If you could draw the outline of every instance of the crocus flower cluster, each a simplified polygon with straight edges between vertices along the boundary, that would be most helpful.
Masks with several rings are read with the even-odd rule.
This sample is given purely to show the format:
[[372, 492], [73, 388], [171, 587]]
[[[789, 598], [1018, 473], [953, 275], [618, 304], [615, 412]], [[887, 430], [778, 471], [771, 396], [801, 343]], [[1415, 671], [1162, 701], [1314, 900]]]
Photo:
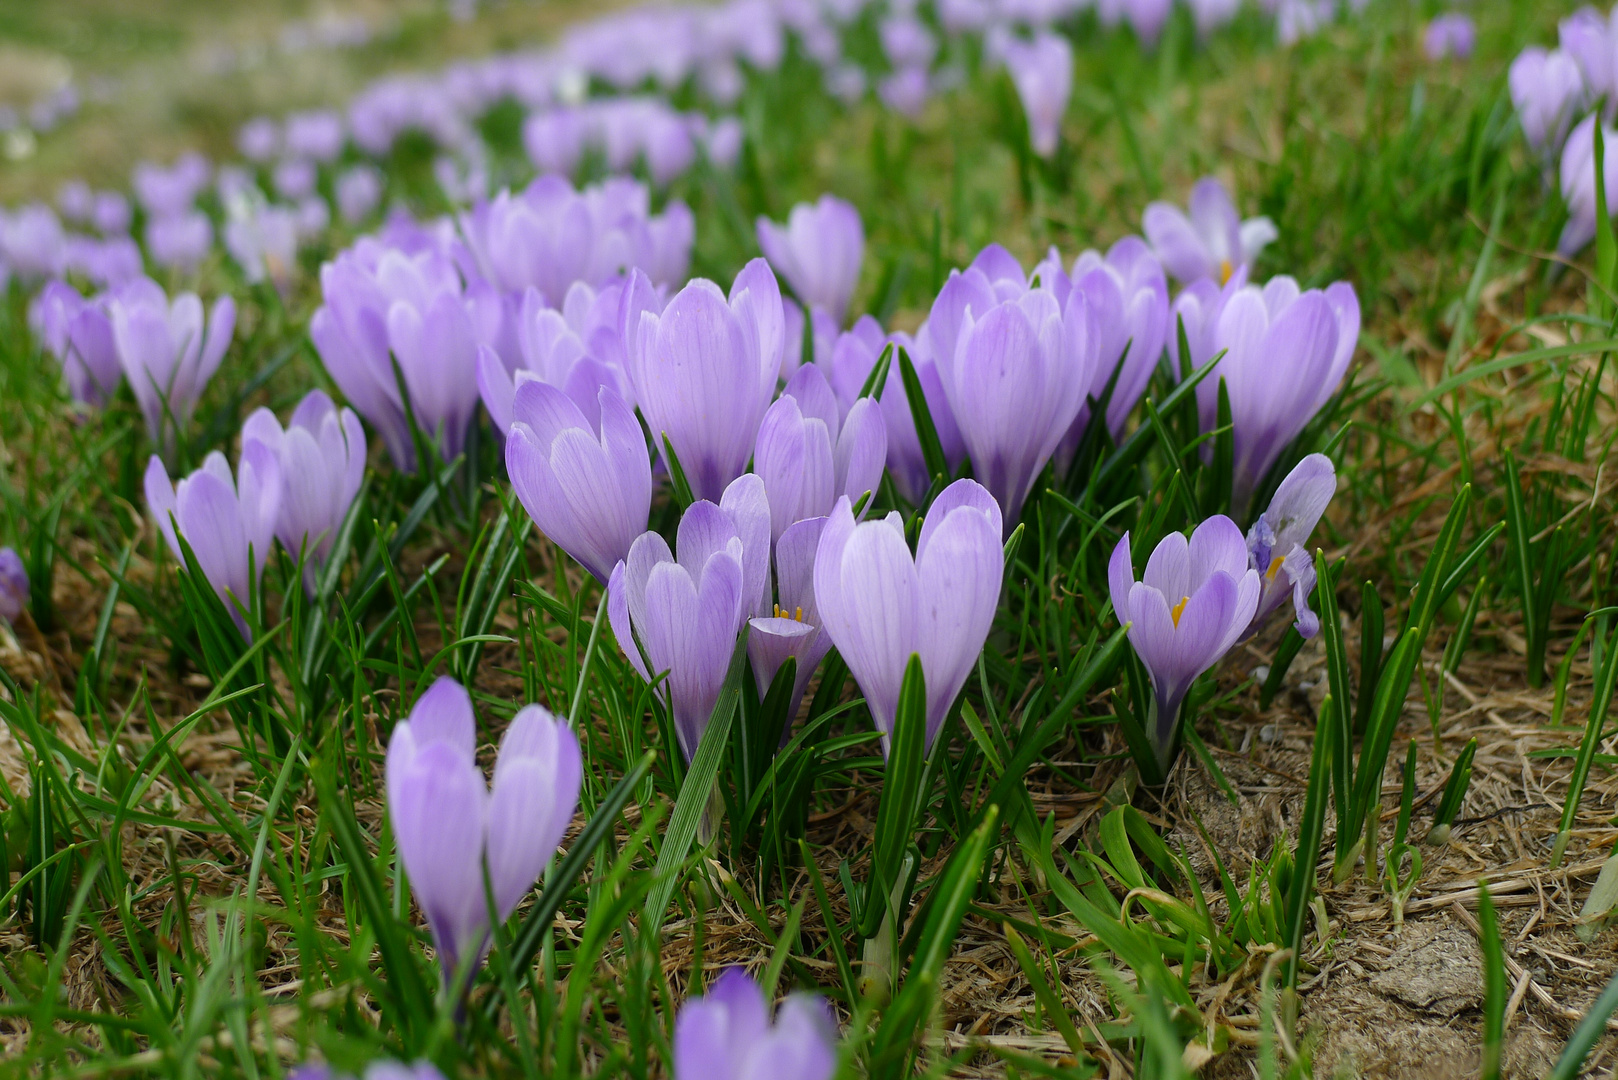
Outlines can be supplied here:
[[0, 547], [0, 618], [9, 624], [14, 623], [28, 605], [30, 597], [30, 581], [23, 561], [12, 546]]
[[385, 773], [388, 812], [400, 857], [433, 937], [445, 985], [450, 988], [462, 966], [476, 967], [489, 943], [489, 908], [502, 921], [510, 916], [555, 853], [576, 810], [582, 775], [582, 760], [576, 736], [566, 723], [537, 704], [519, 710], [501, 740], [491, 788], [476, 761], [476, 721], [470, 697], [458, 682], [443, 676], [414, 704], [408, 719], [397, 724], [388, 742]]
[[770, 1007], [760, 987], [740, 968], [729, 968], [717, 978], [704, 996], [688, 1000], [680, 1009], [675, 1022], [673, 1080], [830, 1080], [837, 1066], [837, 1027], [824, 1001], [814, 994], [794, 993], [781, 1004], [772, 1022]]

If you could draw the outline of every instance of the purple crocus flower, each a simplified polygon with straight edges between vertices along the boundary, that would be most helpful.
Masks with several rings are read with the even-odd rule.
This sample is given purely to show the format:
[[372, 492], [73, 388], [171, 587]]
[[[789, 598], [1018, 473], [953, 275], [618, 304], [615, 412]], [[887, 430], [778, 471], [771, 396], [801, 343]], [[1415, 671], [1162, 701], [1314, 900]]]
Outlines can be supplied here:
[[28, 604], [30, 597], [30, 583], [23, 561], [11, 545], [0, 548], [0, 619], [13, 624]]
[[1177, 732], [1182, 701], [1197, 677], [1214, 665], [1242, 636], [1253, 620], [1262, 589], [1258, 571], [1249, 568], [1249, 551], [1238, 526], [1228, 518], [1218, 514], [1201, 522], [1188, 541], [1181, 533], [1170, 533], [1155, 547], [1140, 581], [1134, 580], [1129, 532], [1114, 549], [1109, 566], [1109, 588], [1118, 619], [1129, 626], [1128, 637], [1150, 676], [1154, 698], [1148, 732], [1162, 764], [1166, 764]]
[[894, 71], [880, 80], [877, 85], [877, 93], [882, 102], [893, 111], [912, 119], [919, 117], [927, 102], [932, 91], [931, 83], [926, 67], [908, 66]]
[[443, 676], [415, 703], [408, 719], [396, 725], [388, 743], [385, 772], [388, 810], [400, 858], [433, 936], [444, 981], [448, 987], [463, 962], [475, 966], [489, 943], [489, 893], [499, 920], [507, 919], [552, 858], [575, 812], [583, 771], [578, 739], [565, 721], [532, 703], [519, 711], [501, 740], [491, 790], [475, 760], [476, 722], [470, 697], [460, 683]]
[[103, 191], [96, 194], [92, 217], [96, 229], [104, 235], [122, 235], [128, 232], [132, 218], [132, 212], [128, 200], [120, 193], [113, 191]]
[[223, 230], [225, 247], [242, 270], [244, 279], [251, 285], [269, 280], [282, 295], [287, 294], [295, 268], [299, 230], [294, 212], [287, 207], [243, 202], [240, 213], [233, 213]]
[[148, 214], [155, 218], [174, 217], [184, 214], [191, 209], [196, 198], [207, 185], [211, 171], [208, 161], [199, 154], [192, 152], [183, 155], [167, 168], [148, 161], [137, 163], [132, 174], [132, 184], [138, 201]]
[[756, 222], [757, 240], [771, 267], [784, 277], [799, 299], [811, 309], [824, 308], [841, 325], [859, 278], [864, 249], [864, 232], [859, 213], [852, 204], [830, 195], [824, 195], [815, 203], [795, 204], [784, 227], [761, 215]]
[[825, 526], [815, 556], [812, 591], [822, 624], [863, 691], [886, 753], [892, 734], [905, 668], [912, 654], [920, 657], [928, 695], [926, 744], [930, 747], [983, 648], [997, 607], [1003, 573], [1002, 518], [999, 506], [985, 487], [963, 478], [943, 490], [927, 511], [914, 556], [906, 544], [902, 521], [896, 512], [878, 520], [855, 524], [848, 498], [840, 499]]
[[238, 129], [236, 143], [238, 151], [249, 161], [262, 164], [273, 159], [279, 150], [281, 141], [280, 129], [272, 117], [258, 116], [249, 120]]
[[637, 537], [646, 530], [652, 494], [650, 458], [642, 429], [631, 410], [610, 387], [600, 387], [595, 417], [585, 414], [567, 393], [538, 380], [524, 382], [515, 392], [505, 454], [513, 490], [541, 532], [580, 562], [600, 582], [607, 583], [615, 566], [627, 558]]
[[1207, 277], [1223, 285], [1239, 267], [1248, 266], [1279, 233], [1268, 217], [1256, 217], [1241, 221], [1227, 191], [1215, 177], [1204, 177], [1192, 189], [1189, 216], [1178, 207], [1166, 202], [1152, 202], [1146, 209], [1142, 222], [1146, 237], [1167, 273], [1185, 284]]
[[247, 608], [268, 557], [280, 509], [282, 490], [281, 466], [269, 448], [256, 441], [245, 442], [235, 478], [223, 454], [211, 451], [200, 468], [174, 486], [160, 457], [151, 456], [143, 481], [149, 512], [179, 562], [184, 563], [178, 537], [183, 535], [205, 577], [226, 606], [244, 637], [251, 636], [241, 611]]
[[0, 209], [0, 258], [18, 277], [32, 281], [58, 275], [63, 271], [67, 248], [67, 237], [56, 214], [50, 207], [40, 203], [24, 205], [11, 215]]
[[1604, 115], [1610, 120], [1618, 109], [1618, 49], [1618, 12], [1604, 17], [1594, 8], [1587, 6], [1581, 8], [1559, 23], [1559, 42], [1562, 50], [1572, 57], [1580, 71], [1589, 102], [1605, 98]]
[[1048, 158], [1055, 153], [1060, 136], [1062, 120], [1072, 91], [1073, 71], [1072, 49], [1066, 37], [1042, 30], [1030, 43], [1014, 38], [1005, 42], [1000, 49], [1028, 120], [1031, 146], [1037, 155]]
[[[378, 1060], [370, 1063], [363, 1074], [363, 1080], [445, 1080], [442, 1073], [431, 1063], [422, 1061], [409, 1065], [389, 1060]], [[336, 1073], [324, 1062], [300, 1066], [289, 1074], [289, 1080], [353, 1080], [348, 1074]]]
[[[783, 297], [784, 333], [783, 359], [780, 377], [789, 381], [806, 361], [804, 354], [804, 340], [805, 318], [803, 309], [789, 297]], [[828, 363], [839, 336], [840, 331], [838, 323], [825, 309], [816, 307], [810, 315], [810, 329], [813, 362], [824, 364]]]
[[313, 110], [307, 112], [293, 113], [286, 117], [283, 150], [289, 157], [308, 159], [315, 162], [331, 162], [341, 153], [346, 136], [342, 119], [338, 113], [328, 110]]
[[358, 417], [349, 407], [339, 410], [325, 392], [317, 389], [308, 393], [298, 405], [284, 430], [272, 411], [262, 407], [249, 416], [242, 431], [243, 445], [254, 441], [266, 446], [279, 463], [282, 482], [280, 505], [274, 533], [290, 557], [305, 559], [305, 586], [312, 596], [319, 570], [324, 564], [363, 481], [366, 462], [366, 439]]
[[62, 281], [50, 281], [30, 305], [30, 321], [42, 344], [60, 363], [73, 400], [98, 407], [105, 405], [117, 388], [122, 372], [103, 296], [86, 300], [76, 289]]
[[1545, 159], [1553, 159], [1564, 140], [1584, 94], [1583, 80], [1576, 61], [1562, 49], [1550, 51], [1538, 46], [1529, 46], [1512, 61], [1508, 76], [1510, 92], [1523, 133], [1531, 150]]
[[624, 340], [629, 349], [629, 371], [636, 398], [661, 454], [665, 435], [672, 445], [695, 497], [713, 500], [745, 470], [759, 426], [775, 390], [784, 348], [784, 315], [777, 281], [764, 259], [754, 259], [736, 277], [728, 299], [714, 282], [697, 278], [685, 286], [659, 315], [639, 305], [632, 297], [650, 295], [651, 287], [637, 271], [631, 278], [626, 311], [638, 310], [638, 318], [624, 327]]
[[685, 511], [676, 535], [677, 558], [660, 535], [648, 531], [633, 542], [627, 558], [615, 566], [609, 581], [608, 614], [613, 632], [630, 662], [647, 682], [667, 671], [659, 692], [671, 712], [682, 751], [688, 760], [694, 755], [721, 689], [737, 635], [744, 619], [769, 611], [769, 511], [762, 484], [753, 473], [736, 479], [720, 504], [699, 500]]
[[189, 210], [167, 215], [154, 217], [148, 220], [145, 229], [145, 244], [150, 259], [156, 265], [186, 273], [194, 272], [210, 249], [213, 239], [212, 225], [207, 215], [200, 211]]
[[1476, 28], [1471, 18], [1463, 13], [1453, 12], [1436, 17], [1428, 25], [1423, 38], [1424, 51], [1430, 60], [1437, 61], [1451, 57], [1463, 60], [1469, 58], [1475, 46]]
[[717, 978], [705, 996], [688, 1000], [680, 1009], [675, 1023], [673, 1080], [830, 1080], [837, 1067], [837, 1030], [825, 1003], [815, 995], [798, 992], [782, 1002], [772, 1025], [769, 1006], [759, 986], [740, 968], [729, 968]]
[[107, 302], [112, 337], [120, 363], [145, 418], [151, 439], [168, 447], [179, 431], [185, 428], [207, 384], [218, 367], [233, 337], [236, 313], [235, 302], [229, 295], [218, 297], [205, 321], [202, 303], [193, 292], [178, 294], [171, 303], [160, 285], [147, 278], [138, 278], [111, 292]]
[[1319, 630], [1319, 617], [1308, 607], [1308, 598], [1317, 581], [1313, 557], [1306, 542], [1336, 491], [1336, 478], [1333, 463], [1324, 455], [1316, 453], [1305, 456], [1280, 484], [1268, 507], [1248, 532], [1249, 567], [1261, 576], [1261, 595], [1252, 621], [1244, 637], [1256, 632], [1273, 612], [1291, 596], [1295, 613], [1295, 628], [1303, 638], [1312, 638]]
[[1149, 49], [1156, 45], [1172, 8], [1172, 0], [1099, 0], [1097, 6], [1098, 12], [1104, 24], [1113, 25], [1121, 21], [1128, 21], [1142, 45]]
[[[1594, 239], [1598, 229], [1595, 179], [1594, 126], [1598, 117], [1593, 113], [1578, 124], [1568, 136], [1561, 155], [1560, 183], [1563, 197], [1568, 207], [1569, 216], [1558, 242], [1558, 252], [1565, 258], [1573, 258]], [[1604, 179], [1609, 213], [1618, 212], [1618, 131], [1603, 123], [1604, 155]]]
[[788, 527], [775, 543], [775, 573], [777, 596], [771, 615], [751, 618], [748, 649], [761, 699], [767, 692], [782, 664], [791, 656], [797, 663], [793, 693], [787, 708], [788, 725], [782, 732], [783, 743], [814, 671], [832, 647], [831, 637], [822, 631], [821, 619], [815, 600], [813, 576], [817, 549], [827, 518], [804, 519]]
[[337, 177], [334, 189], [335, 199], [339, 215], [346, 224], [357, 225], [365, 221], [380, 206], [383, 190], [382, 174], [375, 167], [361, 164], [347, 169]]
[[781, 397], [768, 408], [758, 429], [754, 452], [754, 468], [763, 481], [770, 502], [772, 540], [778, 540], [794, 522], [827, 515], [840, 495], [856, 499], [878, 488], [887, 454], [887, 434], [879, 402], [869, 398], [857, 400], [841, 420], [838, 403], [818, 364], [801, 368], [788, 383]]
[[1049, 286], [1027, 287], [1020, 265], [1003, 249], [991, 244], [964, 273], [954, 270], [934, 303], [928, 321], [941, 381], [978, 478], [999, 502], [1007, 530], [1014, 526], [1037, 478], [1074, 422], [1091, 384], [1097, 346], [1085, 297], [1073, 291], [1062, 304]]
[[63, 218], [76, 224], [87, 224], [91, 219], [94, 207], [94, 195], [91, 188], [84, 180], [74, 178], [66, 181], [58, 187], [56, 205]]

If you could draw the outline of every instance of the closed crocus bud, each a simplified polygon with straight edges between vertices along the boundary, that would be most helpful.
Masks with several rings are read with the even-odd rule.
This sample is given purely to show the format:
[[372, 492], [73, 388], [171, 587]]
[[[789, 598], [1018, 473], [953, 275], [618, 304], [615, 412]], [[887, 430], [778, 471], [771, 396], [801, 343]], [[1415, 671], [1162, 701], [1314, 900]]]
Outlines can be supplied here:
[[1130, 534], [1126, 533], [1114, 550], [1109, 565], [1109, 590], [1118, 621], [1129, 626], [1128, 638], [1149, 673], [1154, 695], [1148, 734], [1162, 764], [1167, 765], [1177, 736], [1182, 701], [1197, 677], [1217, 663], [1242, 636], [1253, 620], [1261, 592], [1260, 574], [1249, 567], [1249, 552], [1240, 530], [1230, 519], [1219, 514], [1200, 523], [1188, 541], [1181, 533], [1171, 533], [1156, 545], [1140, 581], [1135, 580], [1131, 559]]
[[206, 320], [201, 300], [193, 293], [181, 293], [170, 302], [160, 285], [141, 277], [111, 292], [107, 304], [112, 336], [120, 364], [144, 416], [152, 440], [172, 447], [177, 431], [184, 429], [233, 337], [236, 313], [235, 301], [227, 295], [217, 298]]
[[1305, 456], [1280, 484], [1268, 507], [1246, 534], [1250, 567], [1261, 576], [1261, 595], [1254, 617], [1244, 637], [1257, 632], [1266, 619], [1290, 597], [1294, 605], [1296, 631], [1304, 638], [1312, 638], [1319, 630], [1319, 617], [1308, 607], [1308, 598], [1317, 580], [1313, 556], [1306, 543], [1336, 491], [1335, 469], [1330, 459], [1318, 453]]
[[870, 397], [858, 400], [840, 420], [838, 403], [819, 366], [804, 366], [788, 383], [781, 397], [769, 407], [758, 430], [753, 463], [769, 498], [772, 539], [777, 539], [795, 522], [827, 515], [838, 497], [847, 496], [855, 500], [878, 487], [887, 455], [887, 435], [880, 404]]
[[317, 574], [326, 562], [337, 534], [363, 482], [366, 459], [366, 439], [358, 417], [346, 407], [339, 410], [324, 391], [314, 389], [300, 402], [285, 430], [271, 411], [262, 407], [250, 415], [243, 428], [243, 445], [254, 441], [266, 446], [279, 462], [283, 488], [274, 533], [291, 558], [305, 560], [305, 588], [313, 595]]
[[407, 719], [396, 726], [389, 740], [385, 767], [388, 812], [399, 852], [415, 896], [432, 933], [445, 986], [458, 994], [466, 988], [452, 986], [461, 964], [477, 965], [488, 945], [490, 893], [497, 918], [506, 920], [552, 858], [576, 810], [583, 765], [576, 736], [564, 721], [539, 705], [528, 705], [516, 715], [501, 741], [491, 790], [475, 760], [476, 723], [470, 696], [456, 680], [442, 676], [416, 703]]
[[1325, 290], [1301, 290], [1293, 278], [1281, 276], [1262, 286], [1245, 285], [1224, 300], [1213, 335], [1213, 349], [1225, 354], [1197, 389], [1202, 430], [1209, 433], [1216, 428], [1218, 385], [1223, 379], [1230, 402], [1234, 456], [1233, 505], [1241, 511], [1283, 451], [1335, 392], [1354, 354], [1360, 327], [1360, 307], [1352, 285], [1337, 281]]
[[906, 543], [902, 521], [896, 511], [883, 519], [855, 524], [848, 499], [840, 499], [824, 528], [817, 549], [813, 576], [814, 596], [820, 619], [863, 692], [887, 753], [905, 670], [911, 655], [919, 655], [926, 685], [926, 743], [929, 748], [982, 650], [997, 607], [1003, 572], [1001, 509], [986, 489], [971, 480], [959, 480], [947, 487], [927, 510], [914, 556]]
[[30, 584], [24, 563], [16, 551], [10, 546], [0, 547], [0, 617], [8, 623], [13, 623], [28, 605], [30, 597]]
[[1156, 201], [1147, 206], [1143, 219], [1143, 229], [1165, 272], [1187, 285], [1205, 277], [1224, 285], [1238, 268], [1248, 266], [1279, 233], [1267, 216], [1241, 220], [1228, 193], [1217, 179], [1206, 176], [1193, 187], [1188, 214], [1170, 203]]
[[1449, 13], [1435, 18], [1429, 23], [1423, 38], [1424, 49], [1429, 59], [1435, 61], [1451, 57], [1462, 59], [1469, 58], [1475, 45], [1476, 29], [1470, 17], [1461, 13]]
[[86, 299], [65, 282], [51, 281], [45, 287], [30, 307], [30, 320], [43, 345], [59, 362], [73, 400], [98, 407], [105, 405], [115, 391], [123, 374], [104, 298]]
[[1027, 117], [1032, 148], [1041, 157], [1050, 157], [1055, 153], [1060, 135], [1062, 121], [1072, 91], [1073, 63], [1071, 46], [1065, 37], [1047, 32], [1040, 32], [1031, 43], [1012, 38], [1003, 45], [1001, 52]]
[[1525, 138], [1531, 150], [1545, 159], [1552, 160], [1563, 143], [1585, 92], [1582, 78], [1576, 61], [1563, 50], [1549, 51], [1539, 46], [1529, 46], [1514, 59], [1509, 69], [1508, 80], [1511, 97]]
[[567, 393], [542, 381], [530, 380], [517, 387], [505, 451], [507, 468], [514, 491], [542, 533], [581, 563], [599, 581], [607, 583], [615, 565], [627, 558], [637, 537], [646, 530], [652, 494], [650, 459], [642, 430], [632, 411], [610, 387], [599, 387], [595, 419], [585, 414]]
[[245, 442], [235, 478], [226, 460], [218, 451], [210, 453], [199, 470], [173, 485], [160, 457], [152, 455], [143, 480], [149, 512], [182, 567], [186, 563], [178, 539], [184, 537], [205, 577], [228, 609], [244, 637], [251, 636], [242, 612], [247, 609], [270, 552], [282, 498], [282, 478], [279, 463], [272, 451], [259, 442]]
[[1086, 300], [1075, 292], [1061, 305], [1049, 287], [1026, 288], [1020, 266], [1002, 249], [986, 249], [966, 272], [954, 271], [935, 301], [927, 324], [937, 353], [940, 378], [978, 478], [999, 502], [1006, 529], [1014, 527], [1033, 485], [1073, 423], [1089, 389], [1096, 360], [1096, 340], [1090, 331]]
[[754, 259], [737, 275], [728, 298], [713, 282], [696, 278], [674, 297], [660, 315], [641, 309], [636, 325], [626, 327], [630, 375], [638, 404], [661, 454], [665, 436], [672, 445], [695, 497], [713, 500], [746, 468], [760, 423], [774, 393], [784, 348], [784, 316], [777, 281], [764, 259]]
[[780, 736], [784, 743], [810, 679], [832, 645], [831, 637], [822, 631], [820, 615], [814, 597], [813, 571], [815, 558], [826, 517], [802, 520], [788, 527], [775, 542], [775, 573], [777, 599], [770, 615], [751, 618], [748, 649], [761, 699], [765, 696], [779, 669], [789, 656], [796, 660], [795, 682], [786, 713], [788, 721]]
[[[1561, 191], [1568, 208], [1569, 216], [1558, 242], [1558, 252], [1565, 258], [1573, 258], [1595, 238], [1598, 228], [1595, 175], [1594, 130], [1596, 116], [1592, 114], [1579, 123], [1569, 135], [1562, 151], [1560, 170]], [[1604, 179], [1609, 212], [1618, 211], [1618, 130], [1603, 124], [1604, 156]]]
[[864, 233], [859, 213], [849, 202], [824, 194], [815, 204], [801, 203], [794, 206], [784, 227], [760, 215], [756, 224], [759, 245], [773, 269], [785, 278], [799, 299], [811, 308], [824, 308], [838, 324], [842, 324], [859, 277], [864, 249]]
[[673, 716], [682, 751], [690, 761], [711, 717], [742, 621], [769, 611], [769, 513], [761, 482], [751, 474], [737, 479], [720, 504], [699, 500], [685, 511], [676, 534], [677, 558], [659, 534], [648, 531], [633, 542], [628, 557], [614, 568], [609, 583], [608, 613], [613, 632], [633, 667], [649, 682], [666, 671], [668, 676], [659, 689]]
[[1618, 106], [1618, 45], [1618, 15], [1602, 16], [1595, 8], [1585, 6], [1559, 22], [1559, 42], [1562, 50], [1571, 56], [1578, 66], [1589, 102], [1605, 98], [1604, 114], [1610, 120]]
[[673, 1080], [830, 1080], [837, 1067], [837, 1029], [824, 1002], [814, 994], [796, 993], [781, 1004], [772, 1024], [769, 1005], [758, 985], [740, 968], [729, 968], [717, 978], [705, 996], [688, 1000], [680, 1009], [675, 1025]]

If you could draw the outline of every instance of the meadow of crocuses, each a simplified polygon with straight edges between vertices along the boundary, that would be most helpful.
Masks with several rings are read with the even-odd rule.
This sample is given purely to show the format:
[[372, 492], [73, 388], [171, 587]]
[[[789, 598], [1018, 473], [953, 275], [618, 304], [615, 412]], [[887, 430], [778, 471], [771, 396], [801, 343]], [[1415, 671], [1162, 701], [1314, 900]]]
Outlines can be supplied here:
[[[35, 142], [73, 139], [78, 81], [0, 114], [12, 179], [38, 196], [0, 209], [0, 894], [0, 1069], [19, 1076], [778, 1078], [1607, 1075], [1616, 1059], [1618, 811], [1608, 710], [1618, 678], [1612, 480], [1618, 305], [1618, 12], [1509, 0], [735, 0], [574, 12], [559, 33], [432, 70], [389, 67], [353, 97], [272, 116], [249, 109], [187, 151], [95, 182], [29, 163]], [[332, 31], [322, 48], [371, 49], [363, 18]], [[484, 18], [459, 2], [412, 25]]]

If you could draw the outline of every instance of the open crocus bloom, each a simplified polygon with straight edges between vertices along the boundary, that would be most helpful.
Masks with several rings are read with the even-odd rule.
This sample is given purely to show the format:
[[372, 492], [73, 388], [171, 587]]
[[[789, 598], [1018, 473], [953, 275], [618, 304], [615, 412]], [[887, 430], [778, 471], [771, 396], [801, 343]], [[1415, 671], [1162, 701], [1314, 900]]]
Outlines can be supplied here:
[[824, 309], [838, 325], [842, 324], [859, 277], [864, 252], [864, 233], [859, 213], [849, 202], [825, 194], [815, 203], [795, 204], [784, 227], [760, 215], [756, 223], [757, 239], [766, 259], [810, 309]]
[[994, 620], [1003, 573], [1000, 508], [988, 491], [974, 481], [963, 479], [948, 486], [929, 507], [913, 556], [909, 550], [899, 514], [856, 525], [847, 497], [839, 500], [822, 533], [815, 558], [814, 597], [825, 628], [863, 691], [886, 752], [893, 730], [905, 668], [912, 654], [920, 656], [927, 692], [926, 744], [930, 747], [978, 657]]
[[1217, 179], [1207, 176], [1193, 186], [1188, 213], [1167, 202], [1151, 202], [1144, 212], [1143, 231], [1168, 274], [1187, 284], [1206, 277], [1223, 285], [1239, 267], [1250, 265], [1263, 248], [1279, 236], [1268, 216], [1241, 220], [1228, 193]]
[[792, 523], [828, 514], [839, 495], [857, 499], [878, 487], [887, 455], [887, 434], [880, 403], [870, 398], [858, 399], [841, 419], [838, 403], [819, 365], [810, 365], [800, 369], [765, 414], [755, 441], [754, 468], [763, 481], [770, 502], [772, 538], [778, 539]]
[[1295, 612], [1295, 628], [1302, 637], [1311, 638], [1319, 631], [1319, 618], [1308, 606], [1309, 595], [1317, 582], [1313, 557], [1307, 547], [1307, 539], [1323, 514], [1336, 490], [1335, 469], [1330, 459], [1319, 453], [1306, 456], [1282, 481], [1268, 507], [1248, 532], [1249, 566], [1261, 575], [1262, 589], [1254, 619], [1244, 637], [1256, 632], [1268, 617], [1291, 596]]
[[1249, 551], [1238, 526], [1228, 518], [1217, 514], [1196, 527], [1189, 541], [1179, 532], [1165, 536], [1150, 556], [1141, 580], [1136, 581], [1131, 563], [1130, 535], [1126, 533], [1114, 550], [1109, 566], [1109, 589], [1118, 619], [1129, 626], [1129, 640], [1149, 673], [1154, 693], [1154, 716], [1149, 735], [1162, 763], [1166, 764], [1177, 734], [1181, 704], [1196, 678], [1222, 658], [1250, 626], [1262, 591], [1258, 572], [1249, 568]]
[[772, 1025], [769, 1006], [759, 986], [740, 968], [727, 969], [702, 997], [689, 1000], [679, 1010], [675, 1025], [673, 1080], [830, 1080], [837, 1066], [836, 1027], [823, 1001], [813, 994], [794, 994], [781, 1005]]
[[437, 947], [442, 975], [447, 987], [462, 963], [480, 958], [489, 941], [489, 892], [498, 918], [506, 920], [555, 852], [576, 809], [583, 765], [576, 736], [566, 723], [539, 705], [529, 705], [518, 713], [502, 738], [491, 790], [475, 760], [476, 726], [471, 700], [463, 686], [449, 677], [441, 677], [416, 703], [408, 719], [395, 726], [386, 751], [386, 786], [388, 810], [400, 856]]
[[154, 441], [171, 446], [178, 431], [186, 426], [209, 380], [216, 371], [233, 336], [236, 310], [232, 297], [220, 296], [205, 320], [202, 302], [194, 293], [181, 293], [171, 303], [160, 285], [145, 277], [130, 281], [111, 293], [106, 304], [118, 358]]

